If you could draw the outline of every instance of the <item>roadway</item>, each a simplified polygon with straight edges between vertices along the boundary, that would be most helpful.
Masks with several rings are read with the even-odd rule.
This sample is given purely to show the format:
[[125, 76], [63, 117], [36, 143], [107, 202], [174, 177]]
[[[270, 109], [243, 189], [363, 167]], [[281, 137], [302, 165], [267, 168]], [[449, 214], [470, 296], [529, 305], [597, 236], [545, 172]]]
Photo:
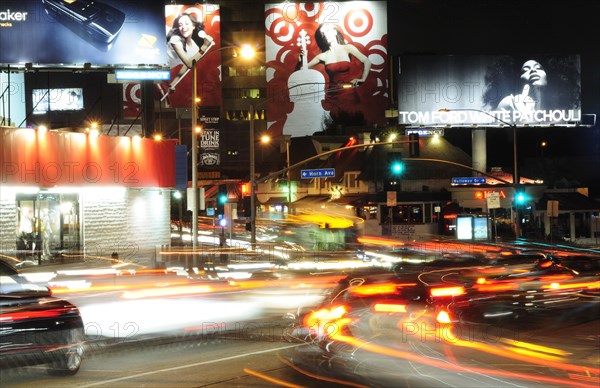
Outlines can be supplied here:
[[[122, 387], [249, 387], [282, 386], [329, 387], [346, 384], [393, 387], [438, 386], [463, 387], [595, 387], [599, 386], [600, 322], [597, 315], [578, 315], [573, 319], [562, 321], [560, 316], [531, 317], [526, 321], [472, 322], [455, 325], [453, 333], [440, 338], [412, 335], [410, 339], [394, 337], [375, 337], [357, 347], [350, 358], [312, 356], [311, 352], [320, 351], [313, 342], [289, 342], [289, 321], [281, 317], [300, 306], [316, 306], [324, 295], [343, 275], [340, 269], [281, 270], [272, 267], [256, 276], [256, 271], [237, 263], [218, 279], [208, 279], [224, 269], [215, 268], [211, 273], [184, 273], [178, 271], [102, 268], [54, 272], [25, 271], [28, 275], [51, 285], [55, 295], [72, 301], [80, 308], [87, 335], [85, 359], [79, 373], [70, 377], [49, 377], [42, 366], [1, 369], [2, 387], [28, 387], [36, 385], [52, 387], [86, 387], [99, 386]], [[439, 278], [450, 279], [453, 269], [432, 272]], [[340, 259], [319, 261], [339, 265], [349, 263]], [[591, 276], [591, 285], [598, 281], [597, 276]], [[355, 267], [365, 261], [353, 261]]]

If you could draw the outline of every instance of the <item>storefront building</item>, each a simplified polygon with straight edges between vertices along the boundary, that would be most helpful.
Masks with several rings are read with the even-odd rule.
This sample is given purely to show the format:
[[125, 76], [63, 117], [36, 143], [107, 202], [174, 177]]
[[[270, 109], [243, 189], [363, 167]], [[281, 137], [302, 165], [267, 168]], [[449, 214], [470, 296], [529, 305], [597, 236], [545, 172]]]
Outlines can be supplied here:
[[153, 258], [156, 245], [170, 244], [170, 191], [175, 185], [175, 141], [156, 141], [145, 138], [121, 136], [102, 136], [93, 130], [86, 133], [51, 131], [41, 128], [0, 128], [2, 147], [0, 155], [1, 174], [0, 181], [0, 246], [3, 254], [20, 260], [64, 262], [70, 260], [94, 259], [101, 260], [126, 259], [132, 261], [146, 261]]

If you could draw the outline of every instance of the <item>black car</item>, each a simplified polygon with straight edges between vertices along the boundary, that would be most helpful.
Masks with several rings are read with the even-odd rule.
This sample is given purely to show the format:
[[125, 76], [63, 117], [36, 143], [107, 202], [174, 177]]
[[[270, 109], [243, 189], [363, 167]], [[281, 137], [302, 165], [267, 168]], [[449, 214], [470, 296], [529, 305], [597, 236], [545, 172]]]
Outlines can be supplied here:
[[12, 367], [39, 364], [49, 364], [48, 373], [52, 375], [75, 375], [80, 368], [84, 351], [84, 326], [78, 308], [69, 302], [52, 296], [51, 290], [47, 287], [29, 282], [12, 266], [0, 260], [0, 366], [5, 367]]

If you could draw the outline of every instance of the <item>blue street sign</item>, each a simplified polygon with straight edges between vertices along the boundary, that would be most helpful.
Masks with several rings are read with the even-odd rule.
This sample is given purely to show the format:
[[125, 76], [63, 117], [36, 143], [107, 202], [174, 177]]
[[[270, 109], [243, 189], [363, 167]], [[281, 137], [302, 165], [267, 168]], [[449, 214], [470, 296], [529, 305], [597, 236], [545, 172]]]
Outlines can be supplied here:
[[453, 177], [451, 183], [454, 185], [469, 185], [482, 184], [486, 184], [486, 178], [484, 177]]
[[301, 170], [301, 179], [324, 178], [335, 177], [335, 169], [333, 168], [325, 168], [323, 169], [315, 169]]

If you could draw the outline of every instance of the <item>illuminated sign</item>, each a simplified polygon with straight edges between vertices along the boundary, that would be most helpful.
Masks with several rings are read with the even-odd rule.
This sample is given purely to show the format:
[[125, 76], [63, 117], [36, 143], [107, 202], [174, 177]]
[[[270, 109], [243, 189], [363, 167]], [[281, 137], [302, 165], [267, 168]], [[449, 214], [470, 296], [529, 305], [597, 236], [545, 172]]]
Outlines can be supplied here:
[[444, 134], [444, 130], [440, 128], [430, 128], [428, 129], [406, 129], [406, 135], [417, 134], [420, 136], [436, 136], [434, 135], [443, 136]]
[[506, 198], [506, 194], [503, 190], [497, 191], [489, 190], [487, 191], [476, 191], [474, 195], [476, 199], [486, 199], [491, 196], [493, 197], [497, 196], [500, 198]]
[[[55, 0], [4, 0], [0, 12], [0, 48], [0, 64], [22, 64], [26, 63], [67, 66], [88, 63], [97, 66], [132, 65], [143, 64], [153, 66], [164, 66], [167, 62], [167, 53], [164, 43], [164, 6], [160, 3], [141, 0], [105, 0], [90, 2]], [[90, 3], [92, 7], [83, 5]]]
[[475, 125], [501, 127], [506, 126], [575, 126], [582, 121], [581, 100], [580, 57], [576, 55], [531, 55], [523, 58], [512, 56], [423, 56], [409, 55], [401, 58], [401, 70], [398, 85], [398, 118], [400, 124], [415, 126], [458, 126]]
[[131, 81], [138, 80], [157, 80], [161, 81], [170, 79], [170, 72], [167, 70], [116, 70], [115, 72], [116, 80], [127, 80]]
[[470, 185], [485, 184], [486, 182], [486, 178], [484, 177], [453, 177], [451, 181], [452, 186], [453, 185]]
[[[191, 64], [194, 57], [198, 60], [198, 67], [202, 69], [197, 71], [196, 92], [201, 101], [203, 106], [218, 106], [222, 105], [221, 82], [221, 58], [220, 51], [226, 47], [221, 47], [220, 26], [220, 6], [215, 4], [197, 3], [188, 5], [172, 4], [164, 6], [163, 33], [161, 38], [162, 46], [166, 48], [171, 77], [169, 82], [159, 82], [160, 100], [174, 108], [189, 108], [192, 104], [192, 98], [193, 94]], [[193, 29], [190, 38], [191, 42], [179, 31], [180, 25], [191, 25]], [[214, 158], [211, 162], [217, 162]]]
[[[275, 138], [285, 133], [295, 137], [312, 135], [316, 132], [338, 125], [386, 125], [385, 110], [389, 108], [387, 30], [387, 5], [385, 1], [295, 2], [286, 2], [276, 4], [265, 4], [265, 30], [266, 64], [269, 120], [267, 124], [268, 130]], [[326, 36], [335, 36], [336, 42], [343, 43], [335, 46], [330, 45]], [[341, 84], [348, 84], [353, 81], [355, 85], [351, 88], [342, 88]]]

